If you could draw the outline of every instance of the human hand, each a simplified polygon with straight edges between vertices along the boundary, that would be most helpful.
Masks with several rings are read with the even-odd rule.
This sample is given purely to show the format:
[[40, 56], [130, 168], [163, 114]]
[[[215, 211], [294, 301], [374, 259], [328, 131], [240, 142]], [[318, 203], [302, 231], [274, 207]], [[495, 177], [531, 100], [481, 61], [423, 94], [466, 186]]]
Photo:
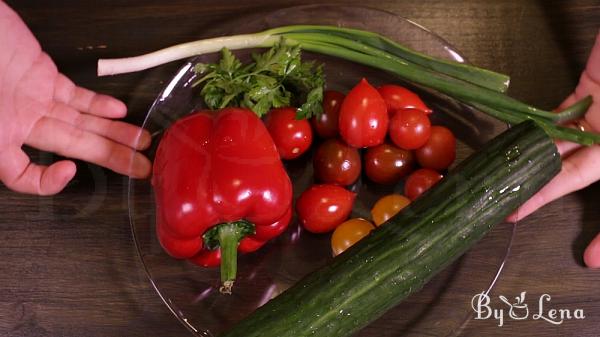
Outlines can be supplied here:
[[[563, 159], [561, 172], [547, 185], [543, 188], [507, 219], [514, 222], [525, 217], [546, 204], [567, 194], [584, 188], [600, 179], [600, 145], [585, 147], [573, 143], [562, 141], [557, 141], [558, 149]], [[591, 132], [600, 132], [600, 34], [598, 34], [585, 69], [575, 90], [561, 105], [559, 109], [567, 106], [588, 95], [593, 95], [593, 103], [586, 114], [584, 119], [578, 122], [577, 126]], [[600, 233], [590, 243], [584, 253], [584, 261], [587, 266], [593, 268], [600, 268]]]
[[24, 23], [4, 2], [0, 1], [0, 104], [0, 180], [9, 188], [19, 192], [46, 195], [50, 195], [60, 192], [75, 175], [76, 165], [70, 160], [59, 161], [49, 166], [35, 165], [21, 149], [25, 145], [71, 158], [79, 159], [103, 166], [116, 172], [138, 178], [148, 177], [151, 166], [150, 161], [137, 151], [147, 148], [151, 141], [149, 133], [141, 128], [112, 119], [126, 116], [126, 106], [120, 100], [75, 86], [68, 78], [59, 72], [50, 57], [42, 51], [40, 45]]

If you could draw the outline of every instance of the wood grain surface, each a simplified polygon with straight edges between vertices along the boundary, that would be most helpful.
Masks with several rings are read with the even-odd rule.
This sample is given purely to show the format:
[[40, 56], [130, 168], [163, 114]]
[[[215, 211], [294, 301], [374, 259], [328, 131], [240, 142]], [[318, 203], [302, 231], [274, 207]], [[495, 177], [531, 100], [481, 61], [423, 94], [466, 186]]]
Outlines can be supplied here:
[[[181, 326], [154, 292], [144, 273], [132, 241], [127, 212], [126, 178], [85, 163], [78, 163], [78, 175], [61, 195], [46, 198], [17, 194], [0, 186], [0, 336], [190, 336], [189, 332]], [[552, 109], [574, 88], [600, 25], [600, 2], [591, 0], [551, 1], [424, 0], [416, 1], [385, 1], [363, 0], [355, 3], [392, 12], [417, 22], [442, 36], [472, 63], [511, 75], [511, 95], [541, 107]], [[116, 1], [59, 0], [51, 1], [20, 0], [8, 2], [23, 18], [62, 71], [80, 85], [121, 98], [129, 104], [128, 121], [140, 124], [150, 104], [164, 84], [160, 79], [144, 79], [144, 73], [102, 78], [95, 77], [95, 63], [98, 58], [135, 55], [178, 43], [219, 34], [212, 26], [231, 17], [305, 3], [354, 3], [332, 1], [243, 0], [169, 1], [150, 0]], [[502, 328], [493, 320], [472, 320], [460, 336], [598, 336], [600, 324], [600, 272], [583, 267], [581, 256], [586, 245], [600, 229], [600, 185], [596, 184], [582, 191], [563, 198], [545, 207], [518, 225], [517, 236], [506, 268], [494, 292], [512, 298], [525, 290], [531, 300], [546, 292], [552, 296], [551, 308], [583, 308], [586, 318], [555, 325], [540, 320], [506, 321]], [[51, 155], [29, 151], [40, 162], [55, 160]], [[174, 71], [178, 64], [164, 66], [167, 71]], [[378, 331], [368, 331], [369, 336], [379, 336]]]

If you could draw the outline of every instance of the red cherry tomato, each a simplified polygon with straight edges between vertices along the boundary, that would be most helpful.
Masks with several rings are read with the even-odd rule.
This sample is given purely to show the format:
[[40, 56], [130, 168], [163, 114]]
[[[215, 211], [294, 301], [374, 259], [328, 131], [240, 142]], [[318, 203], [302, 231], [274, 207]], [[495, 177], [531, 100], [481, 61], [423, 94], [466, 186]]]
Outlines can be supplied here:
[[443, 170], [448, 168], [452, 164], [455, 159], [456, 153], [456, 141], [452, 132], [448, 129], [442, 126], [431, 126], [431, 134], [427, 142], [415, 152], [417, 160], [422, 167], [438, 170]]
[[357, 148], [368, 147], [378, 145], [384, 142], [388, 130], [389, 118], [387, 112], [387, 107], [383, 99], [374, 87], [373, 87], [363, 78], [347, 95], [342, 104], [339, 117], [339, 127], [341, 136], [346, 143]]
[[414, 150], [424, 145], [427, 141], [430, 135], [431, 124], [427, 115], [422, 111], [415, 109], [401, 109], [395, 113], [390, 122], [390, 138], [395, 145], [406, 150]]
[[405, 189], [404, 193], [409, 199], [414, 200], [442, 179], [443, 176], [438, 172], [430, 169], [422, 168], [424, 169], [419, 169], [412, 173], [407, 179], [405, 183]]
[[315, 185], [304, 191], [298, 199], [296, 204], [296, 208], [300, 222], [306, 230], [315, 233], [323, 233], [332, 231], [348, 217], [352, 209], [356, 194], [336, 185]]
[[296, 120], [296, 109], [290, 107], [286, 108], [280, 108], [271, 110], [265, 120], [265, 124], [273, 140], [282, 159], [295, 159], [304, 153], [310, 146], [312, 142], [312, 130], [309, 122], [305, 119]]
[[358, 150], [349, 146], [337, 139], [329, 139], [319, 146], [314, 156], [313, 161], [314, 174], [317, 180], [326, 183], [340, 185], [349, 185], [357, 180], [361, 172], [361, 159]]
[[388, 143], [384, 143], [375, 147], [369, 148], [365, 155], [365, 171], [368, 178], [373, 181], [380, 184], [394, 184], [409, 174], [413, 169], [415, 161], [413, 153], [410, 151], [402, 149]]
[[386, 85], [382, 85], [377, 89], [380, 94], [386, 103], [390, 118], [393, 117], [394, 112], [400, 109], [412, 108], [423, 111], [424, 113], [428, 114], [432, 112], [419, 97], [418, 95], [407, 89], [401, 86], [390, 84]]
[[339, 111], [345, 96], [343, 93], [331, 90], [327, 90], [324, 92], [323, 103], [323, 113], [320, 115], [312, 118], [312, 124], [317, 134], [323, 138], [332, 138], [337, 136], [338, 132]]

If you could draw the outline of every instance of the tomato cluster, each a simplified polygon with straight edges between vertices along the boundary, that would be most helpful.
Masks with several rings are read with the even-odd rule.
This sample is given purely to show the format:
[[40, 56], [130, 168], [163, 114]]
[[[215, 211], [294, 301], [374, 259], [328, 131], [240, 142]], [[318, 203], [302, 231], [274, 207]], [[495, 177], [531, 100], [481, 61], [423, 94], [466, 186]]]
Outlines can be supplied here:
[[[273, 109], [265, 121], [282, 159], [296, 159], [310, 148], [314, 131], [322, 140], [313, 155], [314, 178], [319, 183], [304, 191], [297, 201], [296, 208], [299, 220], [305, 229], [314, 233], [332, 232], [332, 254], [337, 255], [366, 235], [377, 226], [381, 225], [440, 180], [443, 172], [454, 162], [456, 142], [454, 135], [448, 128], [431, 124], [429, 116], [432, 112], [416, 94], [401, 86], [389, 84], [374, 88], [364, 78], [346, 95], [337, 91], [329, 90], [324, 92], [323, 113], [309, 121], [296, 119], [294, 108]], [[345, 221], [351, 212], [356, 195], [343, 187], [355, 184], [362, 172], [370, 180], [377, 184], [396, 185], [404, 179], [404, 195], [394, 194], [383, 197], [372, 207], [372, 221], [357, 218]]]

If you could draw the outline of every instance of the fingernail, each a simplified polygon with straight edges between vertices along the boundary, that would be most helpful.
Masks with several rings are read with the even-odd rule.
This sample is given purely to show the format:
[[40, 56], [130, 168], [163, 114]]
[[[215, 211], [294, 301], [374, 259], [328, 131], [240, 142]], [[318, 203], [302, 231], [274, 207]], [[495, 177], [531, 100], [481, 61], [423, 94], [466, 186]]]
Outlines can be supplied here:
[[138, 142], [136, 148], [139, 150], [143, 150], [147, 149], [150, 145], [152, 140], [151, 141], [151, 136], [150, 134], [147, 130], [143, 129], [140, 133], [138, 138]]
[[596, 237], [588, 246], [584, 252], [584, 262], [587, 267], [597, 269], [595, 268], [600, 268], [600, 248], [599, 246], [600, 242], [600, 238]]
[[76, 165], [75, 163], [71, 161], [67, 161], [68, 165], [66, 169], [65, 169], [63, 173], [65, 175], [61, 178], [63, 179], [63, 183], [65, 186], [68, 182], [72, 180], [76, 173], [77, 169]]
[[151, 164], [150, 160], [140, 153], [136, 153], [134, 156], [132, 168], [130, 175], [134, 178], [142, 179], [146, 178], [150, 175], [151, 169], [152, 164]]

